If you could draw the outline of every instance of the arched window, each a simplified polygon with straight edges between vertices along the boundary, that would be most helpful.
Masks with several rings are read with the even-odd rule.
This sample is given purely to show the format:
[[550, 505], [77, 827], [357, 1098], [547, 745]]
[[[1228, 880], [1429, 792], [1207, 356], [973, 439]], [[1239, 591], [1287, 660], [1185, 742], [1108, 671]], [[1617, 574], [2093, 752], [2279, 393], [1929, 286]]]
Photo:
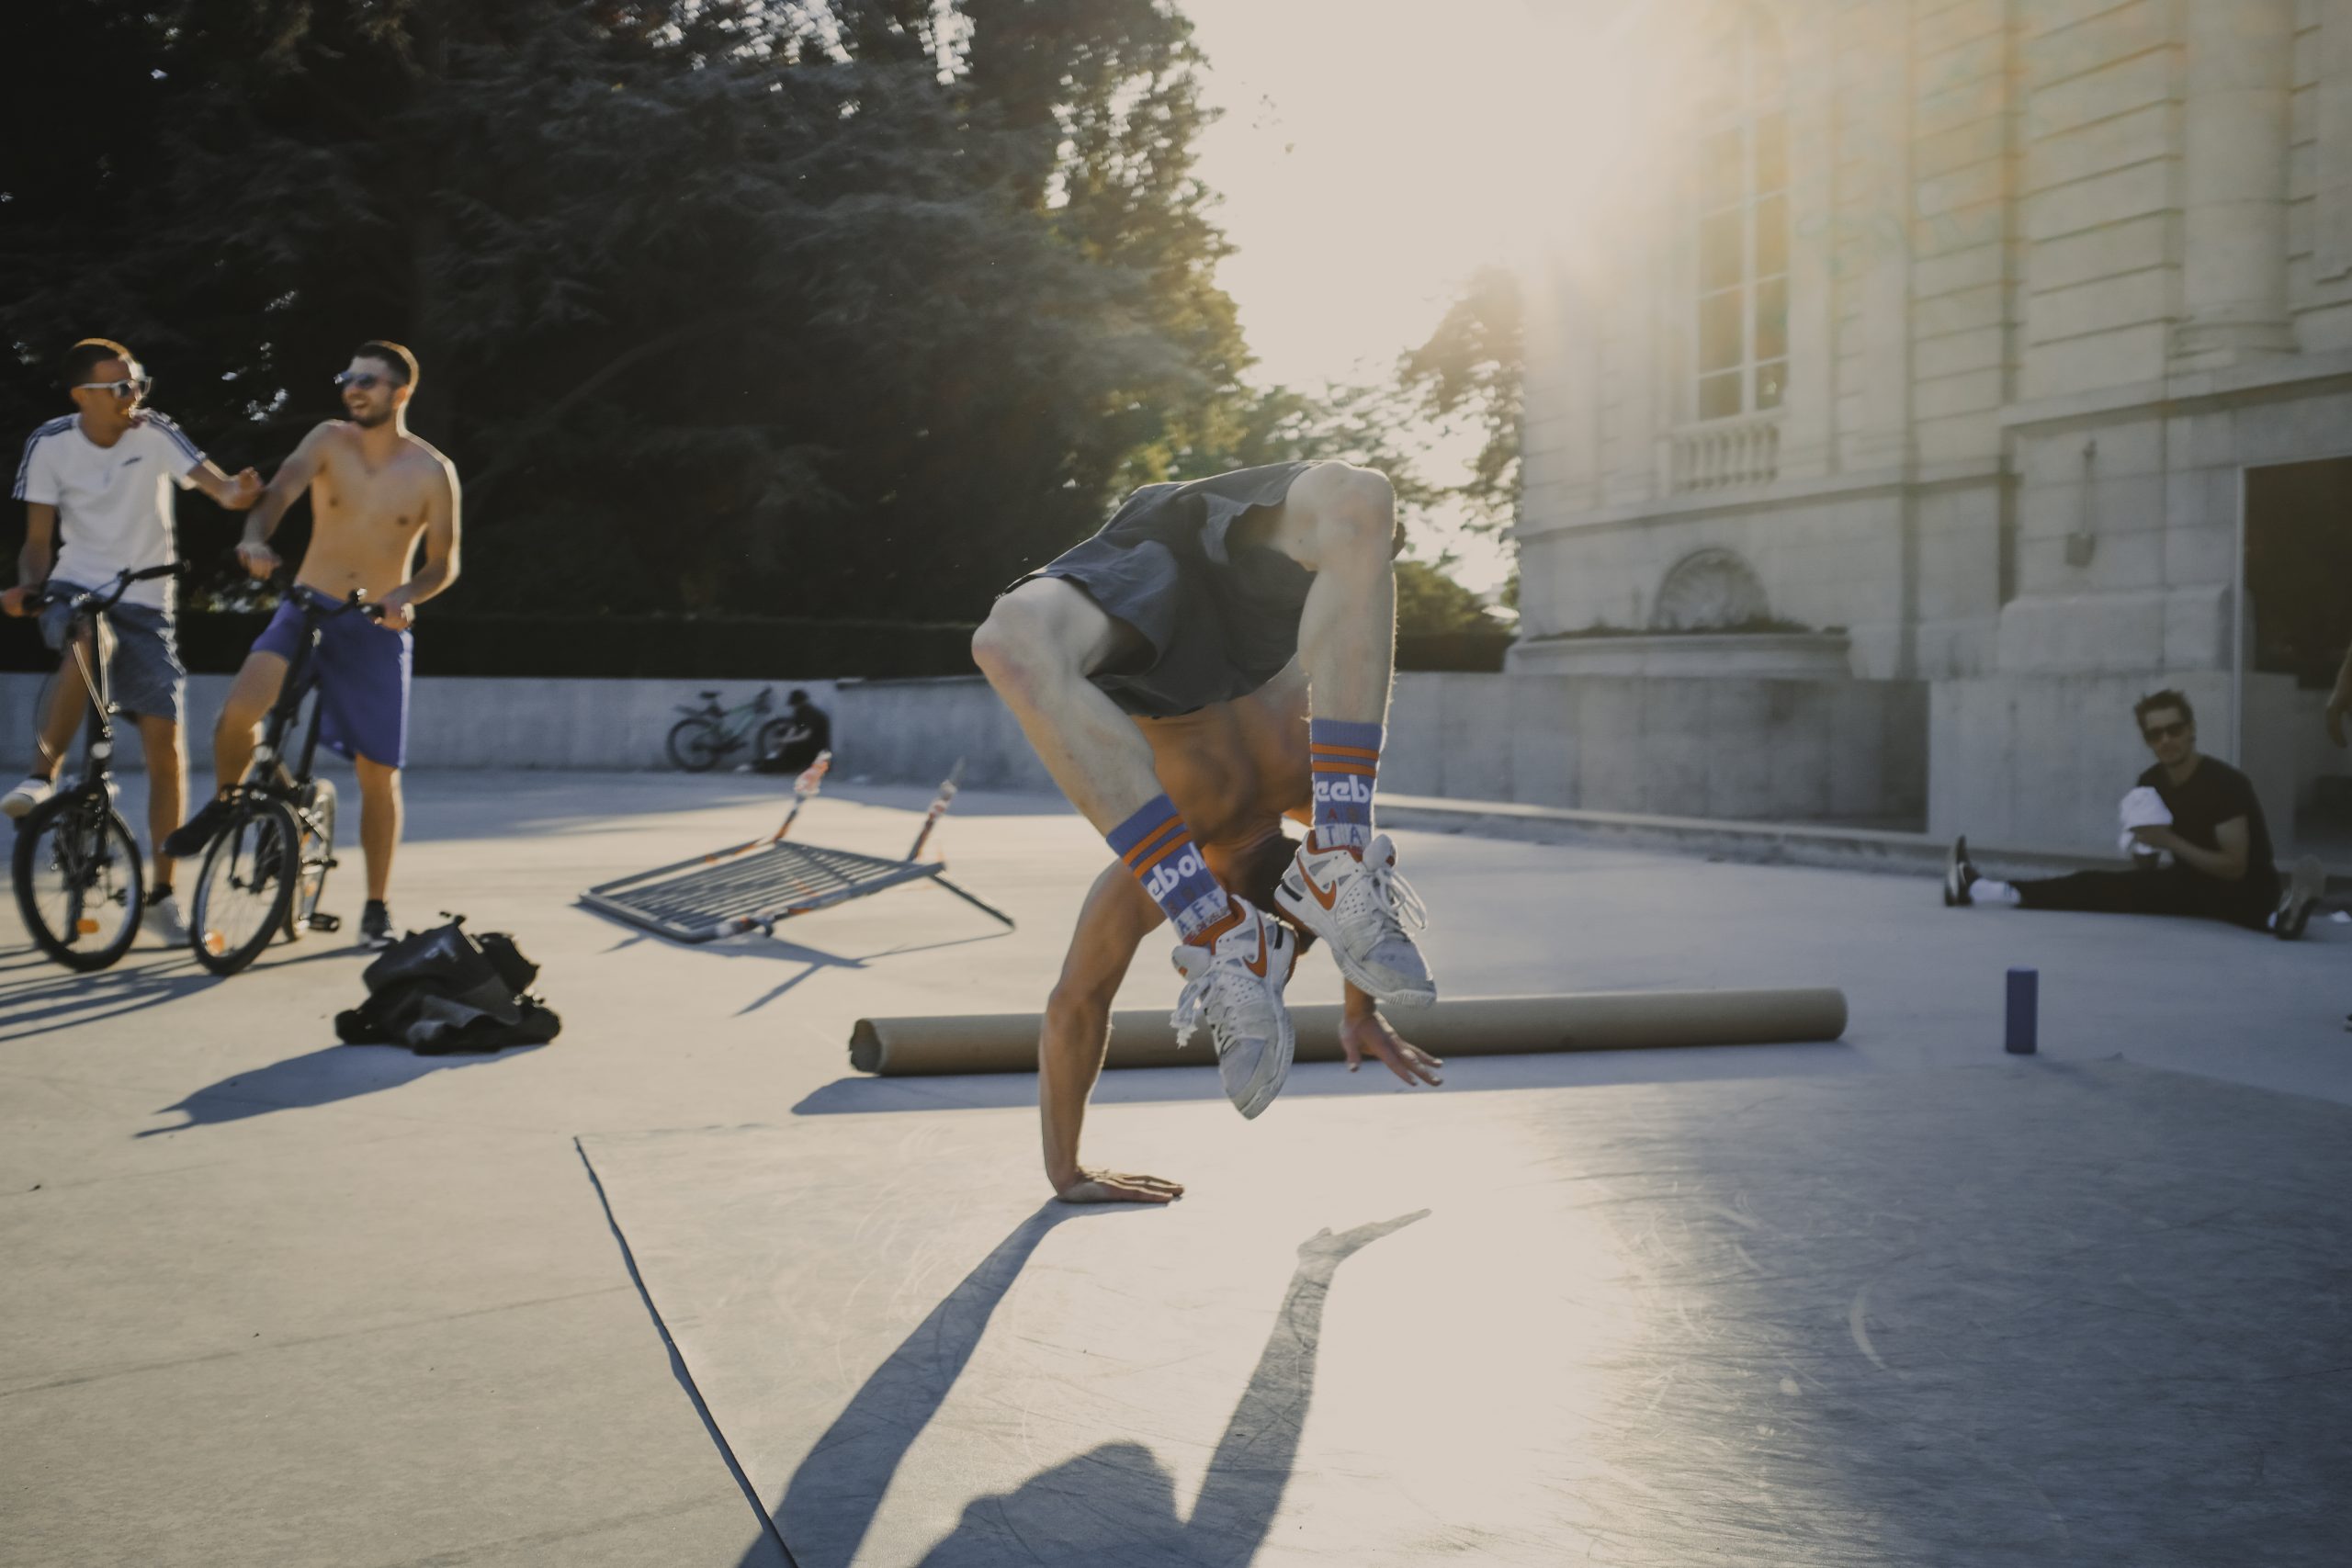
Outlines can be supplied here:
[[1777, 409], [1782, 401], [1787, 372], [1789, 220], [1786, 85], [1779, 30], [1760, 6], [1744, 4], [1721, 6], [1713, 15], [1702, 46], [1696, 143], [1691, 180], [1696, 232], [1695, 413], [1702, 421]]
[[1678, 562], [1667, 574], [1657, 592], [1650, 629], [1667, 632], [1752, 627], [1769, 619], [1769, 606], [1762, 584], [1746, 560], [1734, 551], [1713, 547], [1699, 550]]

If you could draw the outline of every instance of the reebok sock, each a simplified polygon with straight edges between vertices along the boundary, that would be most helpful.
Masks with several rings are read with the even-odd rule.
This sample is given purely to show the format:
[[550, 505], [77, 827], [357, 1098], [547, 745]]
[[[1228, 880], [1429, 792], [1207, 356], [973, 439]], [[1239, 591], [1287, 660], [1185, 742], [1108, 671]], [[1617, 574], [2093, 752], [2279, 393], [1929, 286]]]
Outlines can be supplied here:
[[1349, 847], [1361, 850], [1369, 845], [1373, 833], [1373, 801], [1384, 727], [1377, 723], [1354, 722], [1309, 717], [1309, 738], [1313, 840], [1317, 848]]
[[1978, 876], [1971, 882], [1968, 889], [1972, 902], [1997, 907], [2018, 907], [2021, 903], [2021, 897], [2014, 885]]
[[1234, 913], [1225, 890], [1216, 880], [1189, 831], [1167, 795], [1163, 793], [1106, 835], [1110, 845], [1174, 925], [1182, 940], [1193, 943], [1227, 920]]

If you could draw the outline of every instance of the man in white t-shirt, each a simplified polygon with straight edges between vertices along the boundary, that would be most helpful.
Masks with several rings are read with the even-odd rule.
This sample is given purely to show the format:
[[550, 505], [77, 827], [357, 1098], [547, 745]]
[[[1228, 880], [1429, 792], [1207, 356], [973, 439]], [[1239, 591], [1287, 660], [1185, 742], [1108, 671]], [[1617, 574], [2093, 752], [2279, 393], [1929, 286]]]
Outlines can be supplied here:
[[[62, 360], [62, 379], [77, 411], [42, 424], [28, 438], [13, 492], [27, 507], [28, 529], [19, 561], [19, 586], [0, 599], [0, 608], [19, 615], [25, 592], [44, 582], [103, 589], [121, 571], [174, 561], [174, 487], [200, 489], [224, 507], [243, 511], [259, 500], [262, 483], [253, 468], [227, 476], [169, 419], [141, 405], [152, 383], [130, 350], [109, 339], [87, 339], [74, 344]], [[137, 720], [149, 784], [151, 841], [157, 843], [179, 821], [186, 792], [186, 762], [180, 731], [185, 678], [173, 635], [174, 583], [167, 578], [133, 584], [109, 615], [114, 637], [111, 678], [116, 702]], [[27, 778], [0, 800], [0, 813], [19, 818], [50, 795], [89, 700], [78, 662], [66, 652], [38, 737], [36, 761]], [[171, 886], [174, 862], [157, 852], [148, 908], [150, 926], [169, 942], [187, 940]], [[51, 646], [63, 653], [71, 612], [57, 604], [42, 612], [42, 631]]]

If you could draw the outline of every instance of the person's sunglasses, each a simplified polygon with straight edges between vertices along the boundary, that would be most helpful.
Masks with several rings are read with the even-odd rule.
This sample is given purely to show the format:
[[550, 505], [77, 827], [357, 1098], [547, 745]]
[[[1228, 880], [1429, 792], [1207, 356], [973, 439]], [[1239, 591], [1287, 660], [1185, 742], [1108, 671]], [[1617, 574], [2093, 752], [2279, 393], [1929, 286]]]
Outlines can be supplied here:
[[373, 373], [346, 371], [336, 374], [332, 380], [338, 389], [354, 388], [363, 391], [369, 391], [380, 385], [397, 385], [389, 378]]
[[2191, 728], [2190, 722], [2184, 720], [2165, 725], [2146, 727], [2143, 730], [2144, 738], [2151, 743], [2172, 739], [2186, 735]]
[[109, 393], [118, 400], [132, 399], [145, 396], [152, 388], [152, 378], [139, 377], [107, 382], [92, 382], [76, 384], [74, 389], [100, 389]]

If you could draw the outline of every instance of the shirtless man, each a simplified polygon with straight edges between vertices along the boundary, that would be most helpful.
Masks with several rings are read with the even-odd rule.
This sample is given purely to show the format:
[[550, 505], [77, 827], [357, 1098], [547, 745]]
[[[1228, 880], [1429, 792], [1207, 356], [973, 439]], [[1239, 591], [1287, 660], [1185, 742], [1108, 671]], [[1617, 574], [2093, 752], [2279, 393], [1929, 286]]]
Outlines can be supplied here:
[[[1308, 821], [1311, 805], [1306, 676], [1295, 662], [1250, 694], [1174, 717], [1134, 719], [1151, 749], [1154, 772], [1222, 886], [1261, 908], [1272, 908], [1274, 886], [1294, 863], [1297, 842], [1283, 831], [1282, 818]], [[1091, 1168], [1080, 1164], [1078, 1149], [1084, 1112], [1106, 1053], [1112, 1001], [1141, 942], [1167, 918], [1122, 860], [1114, 859], [1099, 875], [1084, 902], [1062, 971], [1048, 1001], [1041, 1041], [1039, 1089], [1046, 1175], [1063, 1202], [1164, 1202], [1182, 1195], [1182, 1185], [1159, 1178]], [[1402, 1040], [1379, 1015], [1373, 996], [1348, 983], [1340, 1040], [1351, 1072], [1368, 1056], [1380, 1060], [1405, 1083], [1436, 1085], [1442, 1062]], [[1218, 1059], [1230, 1095], [1246, 1065], [1229, 1055]]]
[[[254, 577], [266, 580], [280, 564], [267, 540], [288, 507], [308, 489], [312, 501], [312, 535], [292, 590], [248, 656], [224, 705], [214, 737], [218, 795], [166, 840], [170, 852], [185, 857], [198, 852], [227, 822], [226, 791], [242, 780], [253, 755], [257, 727], [277, 697], [302, 632], [301, 599], [339, 605], [356, 589], [382, 609], [381, 620], [349, 614], [326, 621], [312, 668], [323, 711], [320, 739], [355, 763], [362, 795], [361, 833], [368, 883], [362, 941], [381, 947], [393, 938], [386, 895], [402, 814], [399, 771], [404, 762], [414, 606], [448, 588], [459, 572], [459, 481], [449, 459], [405, 429], [405, 412], [420, 378], [415, 357], [401, 344], [373, 340], [357, 348], [347, 369], [334, 378], [350, 418], [316, 425], [280, 468], [247, 523], [237, 554]], [[424, 565], [410, 574], [419, 538], [424, 541]]]

